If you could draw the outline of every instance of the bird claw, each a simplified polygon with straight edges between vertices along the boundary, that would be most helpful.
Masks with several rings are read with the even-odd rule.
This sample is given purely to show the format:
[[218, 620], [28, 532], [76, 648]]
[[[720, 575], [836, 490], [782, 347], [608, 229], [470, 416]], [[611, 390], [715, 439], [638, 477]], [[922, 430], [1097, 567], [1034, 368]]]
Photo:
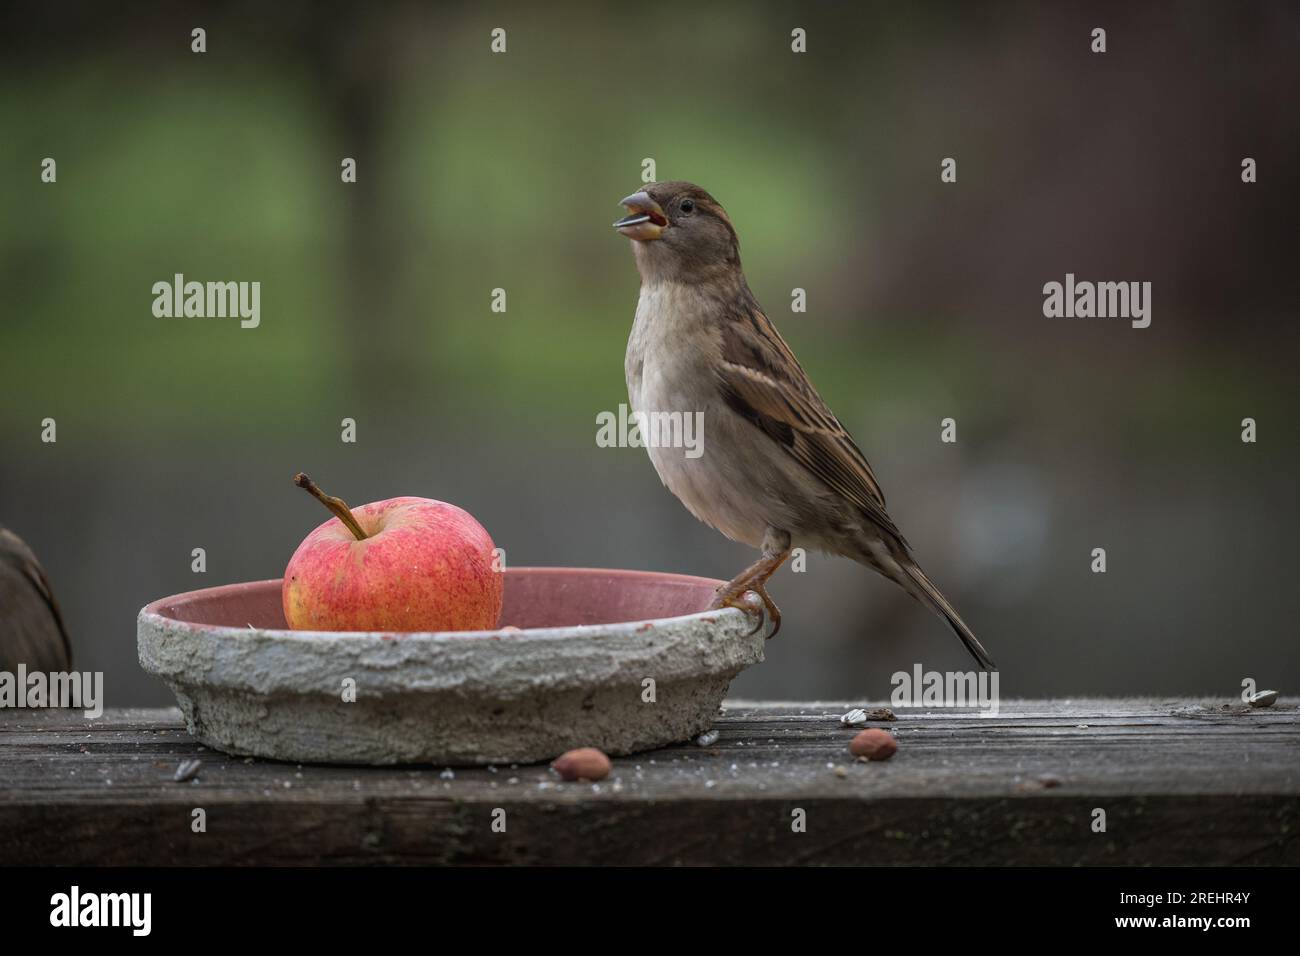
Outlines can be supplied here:
[[780, 629], [781, 623], [781, 611], [761, 584], [755, 583], [742, 588], [722, 588], [710, 606], [711, 611], [731, 606], [748, 614], [757, 614], [758, 620], [754, 627], [745, 634], [749, 638], [762, 629], [768, 618], [772, 621], [772, 629], [767, 639], [773, 638]]

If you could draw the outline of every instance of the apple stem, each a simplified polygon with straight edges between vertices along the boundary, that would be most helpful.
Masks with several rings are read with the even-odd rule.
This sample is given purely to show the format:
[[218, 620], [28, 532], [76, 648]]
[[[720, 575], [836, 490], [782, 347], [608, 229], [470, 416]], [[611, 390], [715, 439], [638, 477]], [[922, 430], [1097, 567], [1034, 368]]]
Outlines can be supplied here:
[[294, 478], [294, 483], [305, 490], [327, 507], [354, 535], [357, 540], [365, 540], [367, 536], [347, 505], [342, 499], [327, 495], [304, 473], [298, 473]]

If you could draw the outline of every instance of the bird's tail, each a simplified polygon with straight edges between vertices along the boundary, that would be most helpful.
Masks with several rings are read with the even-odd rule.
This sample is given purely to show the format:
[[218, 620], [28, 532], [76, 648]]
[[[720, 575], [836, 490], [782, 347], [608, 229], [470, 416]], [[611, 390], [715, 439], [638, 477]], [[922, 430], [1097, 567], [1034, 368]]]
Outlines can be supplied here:
[[916, 563], [909, 556], [899, 562], [902, 569], [915, 588], [904, 586], [911, 594], [946, 620], [963, 644], [984, 670], [995, 670], [996, 666], [989, 654], [952, 606]]

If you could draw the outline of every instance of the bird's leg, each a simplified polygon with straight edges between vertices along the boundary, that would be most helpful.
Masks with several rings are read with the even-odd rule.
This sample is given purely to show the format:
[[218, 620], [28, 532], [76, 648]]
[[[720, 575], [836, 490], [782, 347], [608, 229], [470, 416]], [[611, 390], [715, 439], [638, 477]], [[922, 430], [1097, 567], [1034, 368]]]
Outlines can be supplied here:
[[[780, 629], [782, 617], [779, 608], [764, 588], [767, 581], [791, 555], [790, 538], [788, 534], [770, 531], [765, 537], [762, 556], [729, 582], [719, 588], [710, 608], [734, 607], [749, 613], [755, 609], [742, 598], [751, 590], [758, 595], [773, 623], [773, 629], [769, 637], [774, 637]], [[761, 617], [751, 634], [763, 625]]]

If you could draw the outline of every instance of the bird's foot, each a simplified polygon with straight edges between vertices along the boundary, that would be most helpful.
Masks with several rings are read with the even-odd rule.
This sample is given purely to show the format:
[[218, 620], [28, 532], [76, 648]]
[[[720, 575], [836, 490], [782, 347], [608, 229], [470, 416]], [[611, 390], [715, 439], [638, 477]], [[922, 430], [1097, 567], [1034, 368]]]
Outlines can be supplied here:
[[767, 636], [770, 641], [781, 628], [781, 610], [763, 585], [766, 584], [767, 576], [744, 575], [721, 586], [708, 609], [717, 610], [727, 607], [734, 607], [748, 614], [758, 614], [758, 622], [745, 636], [753, 636], [763, 625], [763, 611], [767, 610], [767, 617], [772, 623], [772, 632]]
[[780, 630], [782, 618], [781, 611], [766, 590], [765, 583], [790, 554], [786, 551], [767, 554], [731, 581], [719, 588], [709, 609], [719, 609], [732, 606], [749, 614], [758, 614], [759, 621], [746, 637], [756, 633], [764, 624], [763, 610], [772, 623], [772, 629], [767, 638], [774, 637]]
[[751, 615], [757, 615], [758, 619], [754, 627], [745, 636], [751, 636], [764, 626], [765, 618], [764, 611], [774, 624], [769, 639], [779, 631], [781, 620], [780, 610], [761, 584], [756, 583], [752, 586], [741, 586], [738, 591], [730, 585], [723, 585], [718, 591], [709, 609], [716, 610], [731, 606]]

